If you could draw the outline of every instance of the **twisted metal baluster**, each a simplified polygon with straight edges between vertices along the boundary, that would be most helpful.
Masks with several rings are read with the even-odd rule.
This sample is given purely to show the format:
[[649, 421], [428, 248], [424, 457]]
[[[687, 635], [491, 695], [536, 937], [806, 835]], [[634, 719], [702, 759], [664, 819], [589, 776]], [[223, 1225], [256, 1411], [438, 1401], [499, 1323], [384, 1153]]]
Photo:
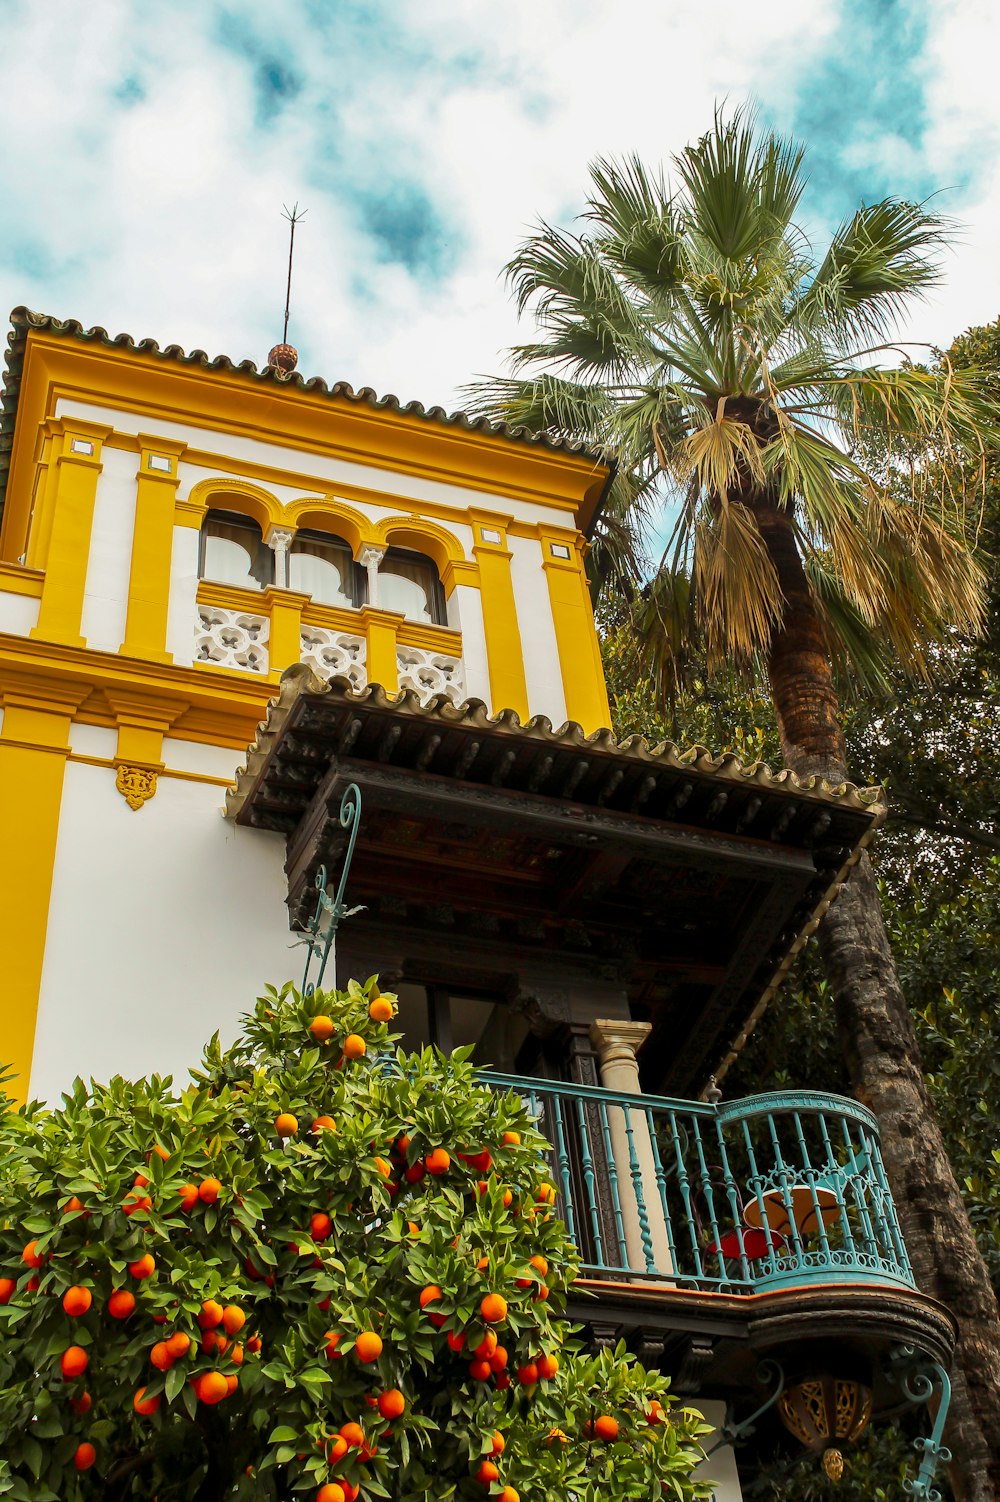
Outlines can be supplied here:
[[584, 1101], [578, 1097], [576, 1101], [585, 1192], [596, 1259], [596, 1265], [599, 1269], [607, 1270], [608, 1265], [605, 1261], [598, 1213], [596, 1191], [596, 1180], [593, 1157], [590, 1150], [589, 1129]]
[[630, 1269], [622, 1209], [619, 1194], [617, 1165], [614, 1157], [607, 1105], [601, 1100], [598, 1104], [598, 1111], [601, 1122], [617, 1233], [620, 1259], [619, 1267], [624, 1270]]
[[624, 1121], [629, 1153], [629, 1168], [633, 1192], [635, 1198], [640, 1228], [640, 1233], [647, 1273], [656, 1271], [653, 1255], [652, 1240], [642, 1181], [642, 1172], [635, 1146], [631, 1106], [621, 1106]]

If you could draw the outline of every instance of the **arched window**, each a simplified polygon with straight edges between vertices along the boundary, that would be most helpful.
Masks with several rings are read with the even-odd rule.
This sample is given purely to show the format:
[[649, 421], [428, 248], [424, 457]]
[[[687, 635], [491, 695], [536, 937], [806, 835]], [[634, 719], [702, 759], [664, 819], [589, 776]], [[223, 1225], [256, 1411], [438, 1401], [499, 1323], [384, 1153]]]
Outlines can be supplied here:
[[289, 588], [308, 594], [318, 603], [354, 609], [365, 603], [367, 592], [366, 573], [354, 561], [350, 548], [342, 539], [322, 532], [301, 531], [296, 534], [289, 552]]
[[248, 517], [234, 513], [213, 510], [208, 513], [202, 526], [200, 537], [199, 576], [204, 579], [252, 589], [261, 589], [272, 583], [274, 578], [274, 554], [264, 542], [260, 526]]
[[446, 618], [443, 592], [435, 565], [430, 559], [421, 554], [402, 549], [389, 548], [379, 568], [380, 605], [386, 610], [399, 611], [409, 619], [436, 624], [446, 624]]

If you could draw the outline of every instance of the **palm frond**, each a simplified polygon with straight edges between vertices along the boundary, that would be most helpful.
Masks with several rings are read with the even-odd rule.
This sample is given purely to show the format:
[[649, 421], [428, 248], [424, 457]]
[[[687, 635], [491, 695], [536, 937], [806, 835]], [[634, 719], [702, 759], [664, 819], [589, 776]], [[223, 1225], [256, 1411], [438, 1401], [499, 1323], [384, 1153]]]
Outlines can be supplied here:
[[783, 600], [777, 573], [757, 526], [747, 508], [724, 501], [714, 511], [704, 508], [695, 525], [693, 578], [697, 616], [704, 634], [710, 668], [719, 667], [734, 657], [738, 664], [764, 653], [783, 614]]

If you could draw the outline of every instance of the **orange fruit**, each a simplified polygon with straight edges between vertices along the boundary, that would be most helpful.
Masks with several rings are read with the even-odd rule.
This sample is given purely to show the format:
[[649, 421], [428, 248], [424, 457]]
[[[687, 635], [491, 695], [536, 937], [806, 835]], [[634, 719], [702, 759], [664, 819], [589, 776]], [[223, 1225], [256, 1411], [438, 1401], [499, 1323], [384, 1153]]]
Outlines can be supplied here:
[[295, 1135], [298, 1130], [298, 1119], [292, 1114], [284, 1111], [275, 1118], [274, 1127], [276, 1135], [281, 1138], [287, 1138]]
[[369, 1015], [374, 1022], [381, 1023], [387, 1023], [393, 1018], [395, 1011], [394, 1005], [383, 997], [379, 997], [372, 1001], [369, 1007]]
[[505, 1131], [502, 1136], [502, 1142], [504, 1146], [513, 1146], [520, 1145], [521, 1141], [521, 1137], [519, 1133], [515, 1131]]
[[665, 1411], [662, 1404], [655, 1398], [650, 1401], [649, 1413], [647, 1415], [647, 1424], [654, 1425], [667, 1422]]
[[367, 1364], [377, 1361], [383, 1351], [383, 1342], [377, 1333], [365, 1330], [358, 1335], [355, 1344], [355, 1353], [361, 1362]]
[[111, 1317], [117, 1319], [126, 1319], [133, 1312], [136, 1302], [134, 1295], [129, 1290], [114, 1290], [108, 1299], [107, 1310]]
[[475, 1475], [475, 1479], [483, 1486], [490, 1487], [499, 1477], [499, 1472], [497, 1467], [491, 1460], [483, 1460], [480, 1465]]
[[612, 1416], [600, 1415], [594, 1423], [594, 1431], [597, 1437], [608, 1442], [616, 1440], [619, 1432], [618, 1422]]
[[227, 1389], [227, 1396], [231, 1396], [238, 1389], [239, 1383], [238, 1375], [233, 1374], [226, 1377]]
[[212, 1370], [204, 1373], [195, 1381], [195, 1389], [197, 1398], [208, 1407], [220, 1402], [229, 1395], [229, 1384], [227, 1378], [220, 1372]]
[[358, 1034], [352, 1033], [345, 1038], [343, 1048], [344, 1058], [355, 1060], [364, 1056], [367, 1050], [365, 1039]]
[[77, 1446], [74, 1456], [74, 1464], [77, 1471], [84, 1471], [90, 1469], [96, 1461], [96, 1449], [90, 1442], [82, 1442]]
[[151, 1363], [157, 1370], [164, 1371], [168, 1370], [173, 1363], [173, 1359], [166, 1342], [158, 1342], [151, 1347], [150, 1359]]
[[474, 1381], [487, 1381], [492, 1373], [492, 1369], [488, 1360], [481, 1359], [476, 1359], [471, 1362], [469, 1366], [469, 1372]]
[[341, 1332], [327, 1331], [326, 1338], [325, 1353], [329, 1359], [339, 1359], [336, 1348], [342, 1338]]
[[495, 1331], [489, 1330], [479, 1345], [475, 1348], [473, 1353], [476, 1358], [490, 1360], [498, 1348], [498, 1339]]
[[170, 1155], [168, 1150], [158, 1143], [155, 1143], [152, 1148], [151, 1152], [156, 1154], [161, 1160], [166, 1161], [168, 1160]]
[[340, 1436], [345, 1442], [348, 1447], [362, 1447], [366, 1441], [364, 1431], [358, 1423], [351, 1421], [342, 1425], [339, 1431]]
[[484, 1321], [490, 1324], [504, 1321], [507, 1316], [508, 1308], [506, 1300], [500, 1295], [496, 1293], [490, 1293], [483, 1298], [480, 1305], [480, 1313]]
[[199, 1189], [198, 1185], [191, 1183], [187, 1183], [180, 1189], [179, 1194], [181, 1201], [181, 1210], [188, 1213], [199, 1201]]
[[498, 1498], [498, 1502], [520, 1502], [520, 1495], [513, 1486], [506, 1485], [502, 1490]]
[[538, 1289], [534, 1296], [534, 1301], [546, 1301], [549, 1296], [549, 1287], [543, 1282]]
[[315, 1134], [324, 1129], [336, 1132], [336, 1125], [332, 1118], [327, 1115], [320, 1115], [312, 1121], [311, 1131]]
[[546, 1277], [549, 1271], [549, 1263], [542, 1255], [535, 1255], [530, 1260], [529, 1265], [537, 1271], [542, 1279]]
[[542, 1183], [538, 1188], [536, 1199], [538, 1203], [547, 1204], [554, 1203], [556, 1196], [556, 1191], [553, 1185], [546, 1183]]
[[392, 1169], [391, 1165], [387, 1160], [377, 1154], [374, 1160], [378, 1171], [381, 1176], [386, 1179], [390, 1178], [392, 1173]]
[[93, 1401], [91, 1396], [88, 1392], [84, 1391], [80, 1396], [71, 1398], [70, 1403], [73, 1409], [77, 1414], [84, 1415], [91, 1410]]
[[346, 1454], [349, 1447], [348, 1442], [342, 1435], [339, 1434], [330, 1438], [327, 1445], [327, 1458], [329, 1462], [335, 1463], [341, 1459]]
[[539, 1374], [537, 1365], [533, 1362], [528, 1362], [518, 1367], [517, 1372], [518, 1378], [521, 1384], [525, 1386], [530, 1386], [535, 1384], [538, 1380]]
[[29, 1267], [37, 1269], [43, 1266], [44, 1258], [36, 1252], [37, 1244], [37, 1239], [33, 1239], [27, 1243], [23, 1249], [21, 1256], [21, 1260]]
[[339, 1483], [325, 1483], [319, 1490], [316, 1496], [316, 1502], [346, 1502], [346, 1494], [343, 1488]]
[[16, 1280], [9, 1278], [2, 1278], [0, 1281], [0, 1305], [5, 1305], [9, 1303], [16, 1289]]
[[502, 1372], [507, 1366], [509, 1357], [508, 1352], [504, 1347], [498, 1345], [492, 1356], [489, 1359], [491, 1367], [494, 1373]]
[[172, 1360], [176, 1361], [184, 1357], [189, 1351], [191, 1344], [191, 1338], [184, 1332], [175, 1332], [164, 1342]]
[[202, 1180], [198, 1188], [198, 1196], [203, 1203], [210, 1204], [215, 1203], [222, 1188], [221, 1182], [217, 1178], [209, 1176]]
[[406, 1399], [400, 1390], [394, 1388], [382, 1392], [378, 1399], [378, 1411], [384, 1419], [391, 1420], [398, 1418], [404, 1413], [406, 1406]]
[[224, 1309], [216, 1300], [208, 1299], [203, 1302], [202, 1308], [197, 1317], [197, 1323], [203, 1331], [214, 1330], [224, 1319]]
[[224, 1310], [222, 1323], [227, 1334], [234, 1335], [242, 1329], [246, 1322], [246, 1315], [237, 1305], [227, 1305]]
[[324, 1042], [334, 1033], [334, 1024], [331, 1018], [325, 1015], [318, 1015], [309, 1023], [309, 1030], [314, 1039], [318, 1042]]
[[137, 1174], [133, 1180], [134, 1187], [143, 1188], [148, 1187], [149, 1180], [141, 1174]]
[[260, 1336], [254, 1334], [246, 1343], [247, 1350], [255, 1354], [259, 1353], [262, 1348], [262, 1341]]
[[547, 1380], [554, 1378], [559, 1370], [559, 1363], [557, 1358], [553, 1355], [543, 1355], [538, 1358], [537, 1365], [540, 1379]]
[[442, 1298], [442, 1289], [437, 1285], [427, 1285], [421, 1292], [419, 1296], [419, 1304], [422, 1310], [430, 1303]]
[[412, 1221], [408, 1221], [407, 1224], [408, 1235], [412, 1238], [419, 1237], [420, 1233], [420, 1228], [418, 1224]]
[[92, 1302], [92, 1294], [89, 1288], [82, 1285], [76, 1285], [69, 1288], [63, 1296], [62, 1305], [66, 1314], [72, 1317], [78, 1317], [84, 1314], [90, 1309]]
[[82, 1203], [76, 1195], [73, 1195], [62, 1208], [62, 1213], [66, 1214], [83, 1211], [84, 1207]]
[[449, 1154], [444, 1148], [438, 1147], [425, 1157], [424, 1164], [427, 1172], [435, 1176], [441, 1176], [448, 1172], [451, 1164], [451, 1159]]
[[557, 1442], [563, 1444], [568, 1443], [568, 1437], [565, 1432], [558, 1428], [551, 1428], [545, 1444], [549, 1446]]
[[83, 1374], [87, 1367], [89, 1358], [86, 1351], [78, 1345], [71, 1345], [61, 1354], [60, 1365], [64, 1380], [72, 1380]]
[[134, 1394], [133, 1405], [135, 1412], [143, 1416], [152, 1416], [160, 1408], [161, 1400], [159, 1395], [145, 1399], [146, 1389], [144, 1385]]
[[131, 1275], [138, 1280], [143, 1280], [151, 1277], [155, 1270], [155, 1261], [152, 1255], [148, 1253], [128, 1265], [128, 1270]]
[[457, 1353], [461, 1352], [465, 1345], [466, 1341], [466, 1336], [464, 1332], [449, 1331], [446, 1336], [447, 1343], [452, 1351]]
[[499, 1431], [495, 1431], [493, 1437], [491, 1455], [496, 1456], [502, 1454], [505, 1448], [505, 1439], [503, 1434]]

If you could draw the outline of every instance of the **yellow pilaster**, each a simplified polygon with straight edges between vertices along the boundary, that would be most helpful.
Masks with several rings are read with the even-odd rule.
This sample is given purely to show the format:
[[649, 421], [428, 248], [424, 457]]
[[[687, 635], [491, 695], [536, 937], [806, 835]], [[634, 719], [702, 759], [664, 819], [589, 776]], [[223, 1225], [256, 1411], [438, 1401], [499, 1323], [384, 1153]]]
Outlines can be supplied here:
[[127, 655], [162, 662], [172, 662], [172, 655], [165, 649], [170, 583], [172, 544], [179, 461], [185, 447], [184, 443], [139, 434], [140, 450], [125, 635], [121, 651]]
[[398, 690], [397, 638], [399, 629], [405, 618], [401, 613], [382, 610], [365, 605], [359, 613], [367, 645], [367, 682], [381, 684], [387, 694], [395, 694]]
[[49, 421], [43, 425], [42, 449], [33, 491], [32, 509], [25, 560], [28, 567], [44, 569], [47, 555], [58, 472], [54, 461], [61, 450], [63, 435], [60, 424], [56, 424], [58, 431], [52, 432], [53, 423]]
[[522, 643], [519, 628], [510, 565], [512, 556], [507, 543], [507, 526], [512, 518], [483, 511], [470, 511], [474, 540], [472, 551], [478, 565], [492, 706], [494, 714], [503, 709], [512, 709], [525, 721], [529, 712]]
[[610, 726], [610, 713], [598, 641], [583, 562], [580, 534], [567, 531], [538, 527], [543, 553], [543, 567], [547, 579], [568, 719], [578, 722], [586, 733]]
[[8, 876], [0, 909], [0, 972], [3, 976], [4, 1024], [0, 1034], [0, 1061], [18, 1076], [6, 1089], [18, 1102], [27, 1099], [34, 1044], [65, 770], [72, 716], [79, 703], [79, 693], [54, 681], [4, 689], [4, 720], [0, 733], [0, 824], [8, 857]]
[[81, 647], [87, 644], [80, 633], [98, 479], [101, 471], [102, 442], [112, 430], [75, 418], [58, 420], [51, 424], [52, 436], [61, 438], [58, 453], [53, 452], [49, 465], [55, 471], [43, 588], [37, 625], [31, 630], [31, 637]]
[[311, 599], [309, 595], [270, 586], [264, 592], [266, 610], [270, 617], [270, 624], [268, 646], [270, 677], [276, 681], [283, 670], [301, 660], [301, 644], [302, 612]]

